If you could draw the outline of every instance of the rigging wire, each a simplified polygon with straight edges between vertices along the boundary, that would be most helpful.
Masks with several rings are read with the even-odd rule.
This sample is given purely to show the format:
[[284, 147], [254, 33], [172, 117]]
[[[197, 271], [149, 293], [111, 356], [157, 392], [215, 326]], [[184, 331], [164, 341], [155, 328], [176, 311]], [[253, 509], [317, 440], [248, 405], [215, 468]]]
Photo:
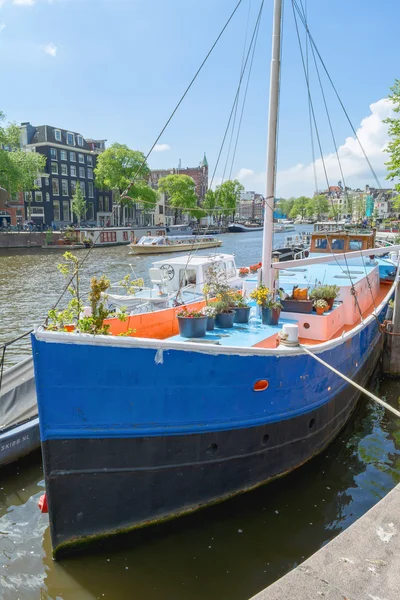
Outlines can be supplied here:
[[307, 23], [304, 19], [296, 0], [292, 0], [292, 4], [295, 8], [299, 15], [300, 19], [308, 34], [311, 45], [315, 50], [323, 68], [333, 89], [336, 96], [344, 113], [354, 135], [358, 143], [366, 161], [376, 182], [379, 189], [382, 189], [380, 182], [359, 138], [351, 120], [334, 83], [325, 64], [313, 38], [309, 30]]
[[229, 17], [198, 69], [173, 110], [154, 142], [141, 164], [139, 166], [131, 181], [121, 197], [126, 196], [133, 184], [137, 176], [147, 161], [154, 148], [167, 128], [195, 81], [202, 70], [226, 29], [237, 11], [243, 0], [239, 0]]
[[246, 68], [248, 62], [255, 38], [256, 33], [261, 16], [265, 0], [262, 0], [253, 32], [251, 40], [246, 57], [245, 63], [239, 81], [235, 97], [224, 134], [212, 176], [210, 185], [209, 187], [211, 188], [214, 180], [225, 142], [233, 115], [236, 103], [240, 93], [241, 85]]
[[[239, 97], [237, 97], [231, 133], [225, 165], [222, 178], [224, 181], [225, 173], [227, 167], [232, 144], [235, 127], [239, 102]], [[240, 76], [242, 76], [244, 65], [245, 55], [247, 43], [248, 31], [249, 25], [252, 0], [249, 0], [249, 4], [247, 18], [244, 43], [243, 48], [241, 66], [240, 72]]]

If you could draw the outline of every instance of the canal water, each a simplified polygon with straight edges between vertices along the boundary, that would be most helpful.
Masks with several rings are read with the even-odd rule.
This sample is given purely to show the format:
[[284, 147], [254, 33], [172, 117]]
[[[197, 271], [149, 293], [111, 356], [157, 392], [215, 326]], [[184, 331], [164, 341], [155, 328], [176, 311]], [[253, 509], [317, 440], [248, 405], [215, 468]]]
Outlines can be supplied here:
[[[97, 599], [126, 600], [216, 600], [222, 598], [245, 600], [289, 571], [351, 524], [400, 481], [400, 422], [380, 407], [361, 400], [351, 421], [326, 451], [290, 475], [258, 489], [192, 515], [116, 539], [95, 553], [87, 556], [81, 555], [55, 563], [52, 559], [47, 515], [39, 513], [37, 502], [44, 489], [40, 453], [0, 471], [0, 600], [93, 600]], [[62, 279], [55, 269], [61, 254], [18, 252], [9, 251], [0, 255], [0, 340], [8, 339], [40, 322], [60, 291]], [[130, 262], [138, 276], [146, 276], [151, 259], [129, 256], [125, 247], [92, 250], [83, 278], [85, 284], [91, 275], [105, 273], [115, 282], [130, 271]], [[247, 265], [260, 260], [261, 234], [225, 234], [222, 252], [235, 252], [238, 265]], [[400, 383], [376, 378], [370, 386], [395, 407], [399, 407]], [[26, 339], [8, 355], [8, 364], [14, 363], [30, 351]]]

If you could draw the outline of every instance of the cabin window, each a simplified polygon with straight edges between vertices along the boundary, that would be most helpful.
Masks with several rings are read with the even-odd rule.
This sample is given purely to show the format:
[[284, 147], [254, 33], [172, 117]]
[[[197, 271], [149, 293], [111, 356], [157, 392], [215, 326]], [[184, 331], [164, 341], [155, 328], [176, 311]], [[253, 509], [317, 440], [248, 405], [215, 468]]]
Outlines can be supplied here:
[[344, 250], [345, 244], [345, 240], [341, 238], [337, 238], [339, 239], [331, 239], [330, 242], [330, 246], [332, 250]]
[[228, 261], [226, 264], [228, 278], [237, 276], [236, 275], [236, 270], [235, 265], [233, 261]]
[[349, 243], [349, 249], [352, 250], [361, 250], [363, 246], [362, 240], [360, 239], [351, 239]]
[[327, 248], [327, 238], [325, 237], [323, 238], [317, 238], [315, 241], [315, 248], [318, 249], [326, 250]]
[[193, 284], [196, 284], [196, 270], [192, 269], [180, 269], [179, 272], [179, 279], [180, 285], [185, 286]]

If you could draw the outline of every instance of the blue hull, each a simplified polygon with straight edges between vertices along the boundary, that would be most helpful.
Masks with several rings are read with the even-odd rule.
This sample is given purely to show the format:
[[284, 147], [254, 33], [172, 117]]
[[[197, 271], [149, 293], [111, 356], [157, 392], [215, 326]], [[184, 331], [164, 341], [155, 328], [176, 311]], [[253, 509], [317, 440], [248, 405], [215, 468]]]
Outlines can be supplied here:
[[[288, 353], [252, 348], [250, 353], [231, 348], [184, 349], [186, 344], [158, 351], [154, 340], [147, 345], [139, 340], [99, 338], [93, 342], [82, 336], [42, 333], [32, 337], [43, 454], [54, 553], [66, 552], [78, 543], [177, 516], [251, 488], [284, 474], [304, 463], [328, 445], [348, 420], [358, 399], [359, 393], [302, 351]], [[352, 336], [331, 343], [319, 356], [348, 376], [362, 384], [368, 381], [381, 354], [381, 334], [376, 320], [372, 320]], [[268, 388], [260, 393], [253, 390], [254, 382], [261, 379], [268, 379]]]

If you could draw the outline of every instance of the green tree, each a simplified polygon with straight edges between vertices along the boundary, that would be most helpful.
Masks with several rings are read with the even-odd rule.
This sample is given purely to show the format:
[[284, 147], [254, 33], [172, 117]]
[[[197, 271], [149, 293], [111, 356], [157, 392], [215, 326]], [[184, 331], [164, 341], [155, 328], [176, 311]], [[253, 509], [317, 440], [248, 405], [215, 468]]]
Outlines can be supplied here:
[[330, 204], [328, 200], [325, 195], [318, 195], [310, 199], [308, 203], [306, 208], [307, 216], [312, 217], [316, 216], [318, 220], [322, 220], [324, 215], [329, 212]]
[[113, 190], [115, 201], [123, 206], [133, 207], [136, 215], [136, 203], [141, 203], [145, 204], [147, 208], [154, 208], [157, 202], [157, 193], [151, 188], [148, 185], [150, 174], [150, 170], [146, 162], [144, 154], [137, 150], [131, 150], [125, 145], [114, 143], [102, 153], [98, 156], [95, 171], [94, 169], [96, 188]]
[[234, 220], [241, 194], [244, 190], [244, 186], [237, 180], [228, 180], [217, 186], [215, 194], [217, 208], [220, 208], [222, 214], [227, 215], [232, 215], [233, 219]]
[[[385, 150], [385, 151], [389, 153], [390, 157], [389, 161], [385, 163], [388, 168], [388, 172], [387, 179], [391, 180], [400, 178], [400, 118], [397, 116], [386, 119], [382, 122], [389, 124], [388, 133], [391, 139]], [[400, 80], [396, 79], [394, 85], [390, 88], [392, 93], [389, 97], [393, 104], [393, 109], [396, 115], [400, 114]], [[400, 193], [400, 183], [395, 183], [395, 189]]]
[[174, 210], [174, 224], [176, 224], [179, 215], [184, 214], [188, 214], [196, 218], [199, 213], [198, 211], [201, 210], [197, 205], [197, 199], [194, 180], [190, 176], [179, 174], [172, 174], [158, 180], [158, 190], [166, 195], [168, 204], [169, 207]]
[[209, 189], [206, 193], [204, 201], [202, 207], [206, 212], [207, 215], [212, 216], [216, 214], [216, 196], [215, 192], [211, 189]]
[[279, 199], [277, 203], [276, 207], [282, 215], [289, 216], [293, 208], [295, 200], [295, 198], [290, 198], [288, 199]]
[[39, 153], [21, 151], [20, 142], [20, 129], [14, 122], [6, 126], [2, 126], [2, 122], [6, 119], [4, 115], [0, 110], [0, 185], [12, 196], [21, 191], [27, 191], [36, 187], [34, 183], [39, 174], [44, 170], [46, 162], [45, 156]]
[[72, 212], [76, 217], [79, 225], [81, 220], [86, 214], [87, 210], [87, 206], [85, 198], [83, 196], [79, 180], [76, 186], [75, 193], [72, 199], [72, 204], [71, 206]]
[[289, 215], [291, 218], [295, 218], [300, 215], [302, 219], [304, 219], [306, 215], [307, 211], [307, 207], [310, 200], [310, 198], [303, 196], [300, 197], [295, 199], [291, 210]]

